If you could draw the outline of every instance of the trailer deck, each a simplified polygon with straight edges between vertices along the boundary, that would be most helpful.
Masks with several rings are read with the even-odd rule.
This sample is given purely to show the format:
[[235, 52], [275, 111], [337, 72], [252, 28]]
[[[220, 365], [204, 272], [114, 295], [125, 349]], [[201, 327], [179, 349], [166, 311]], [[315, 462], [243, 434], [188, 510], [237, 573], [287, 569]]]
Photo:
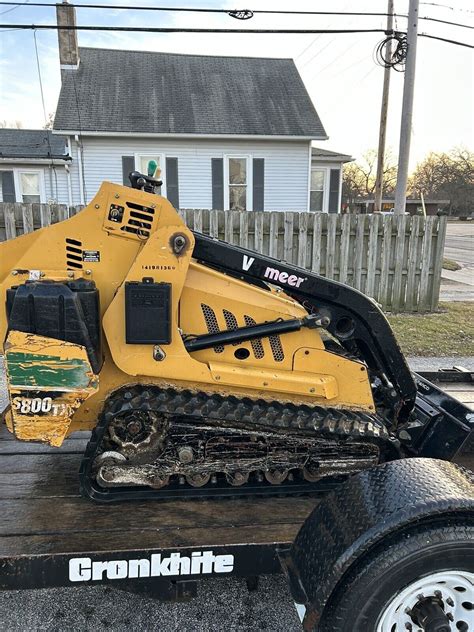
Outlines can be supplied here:
[[[75, 582], [96, 583], [118, 579], [125, 589], [130, 577], [153, 578], [153, 591], [163, 598], [175, 598], [187, 593], [182, 584], [209, 576], [251, 576], [280, 572], [277, 548], [290, 546], [303, 522], [318, 503], [318, 497], [243, 498], [230, 500], [136, 501], [106, 505], [94, 503], [79, 496], [77, 472], [89, 433], [78, 433], [67, 440], [59, 450], [41, 444], [18, 442], [3, 425], [0, 435], [0, 589], [36, 588], [71, 585]], [[472, 381], [443, 383], [443, 389], [474, 409], [474, 385]], [[472, 457], [473, 446], [466, 446], [466, 453], [459, 456], [458, 463], [474, 468]], [[172, 554], [179, 562], [177, 575], [164, 563]], [[220, 555], [222, 564], [206, 565], [200, 556], [204, 553], [209, 559]], [[197, 557], [199, 561], [186, 573], [188, 561], [181, 563], [185, 557], [190, 560]], [[149, 571], [149, 564], [158, 568], [158, 574]], [[134, 582], [134, 586], [141, 584], [151, 586], [151, 582]], [[90, 570], [96, 561], [96, 577]], [[134, 575], [130, 570], [131, 559], [135, 565]]]

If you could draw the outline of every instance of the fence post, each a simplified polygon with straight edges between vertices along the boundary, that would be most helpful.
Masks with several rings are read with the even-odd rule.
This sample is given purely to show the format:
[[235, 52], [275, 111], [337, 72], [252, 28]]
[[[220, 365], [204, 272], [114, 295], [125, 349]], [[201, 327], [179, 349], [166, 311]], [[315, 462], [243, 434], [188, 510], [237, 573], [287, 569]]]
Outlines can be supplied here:
[[306, 268], [308, 257], [307, 258], [308, 248], [308, 213], [301, 213], [299, 216], [298, 245], [298, 257], [297, 264], [301, 267]]
[[362, 271], [363, 257], [365, 249], [365, 232], [367, 215], [358, 215], [356, 219], [355, 255], [354, 262], [354, 287], [359, 290], [361, 290], [362, 282]]
[[40, 211], [41, 227], [45, 227], [51, 225], [51, 208], [49, 204], [40, 204], [39, 207], [40, 207]]
[[313, 224], [313, 230], [312, 253], [312, 262], [311, 267], [312, 271], [318, 274], [320, 273], [321, 259], [321, 248], [322, 226], [322, 213], [316, 212], [314, 217]]
[[240, 237], [239, 242], [240, 246], [245, 247], [243, 248], [248, 248], [248, 211], [242, 211], [239, 213], [240, 233]]
[[264, 217], [262, 210], [254, 213], [254, 238], [255, 250], [260, 253], [263, 254], [264, 232], [264, 225], [263, 221]]
[[419, 288], [419, 298], [418, 302], [419, 306], [419, 311], [423, 312], [429, 309], [430, 301], [430, 290], [432, 290], [433, 284], [430, 285], [430, 271], [432, 260], [432, 231], [435, 218], [432, 216], [428, 216], [424, 221], [424, 232], [421, 250], [421, 270]]
[[396, 312], [399, 311], [402, 303], [403, 279], [403, 268], [404, 264], [406, 225], [407, 216], [402, 215], [397, 217], [398, 226], [395, 244], [395, 263], [394, 280], [392, 290], [392, 299], [391, 301], [392, 311]]
[[341, 233], [340, 252], [339, 275], [339, 282], [346, 283], [348, 273], [349, 261], [349, 250], [351, 227], [351, 216], [347, 214], [341, 217]]
[[336, 233], [338, 217], [340, 217], [336, 214], [329, 214], [327, 218], [327, 238], [326, 261], [326, 277], [330, 279], [334, 279], [334, 260], [336, 244]]
[[284, 231], [283, 258], [285, 262], [289, 263], [293, 263], [293, 228], [294, 218], [292, 212], [284, 212]]
[[409, 239], [408, 254], [407, 284], [406, 289], [405, 307], [410, 311], [415, 311], [417, 292], [417, 283], [416, 285], [419, 260], [418, 257], [418, 244], [420, 229], [420, 220], [423, 219], [419, 216], [415, 216], [411, 218], [411, 227]]
[[369, 223], [370, 228], [369, 233], [368, 251], [367, 270], [366, 293], [370, 297], [375, 298], [376, 264], [377, 266], [378, 238], [378, 234], [380, 215], [377, 213], [370, 216]]
[[391, 247], [392, 235], [392, 216], [383, 216], [383, 231], [382, 250], [381, 257], [382, 261], [381, 266], [381, 272], [378, 297], [378, 301], [387, 308], [390, 270]]
[[445, 241], [447, 226], [447, 216], [442, 216], [438, 218], [438, 227], [436, 245], [434, 258], [432, 287], [431, 306], [431, 311], [436, 311], [438, 308], [443, 258]]
[[4, 208], [4, 213], [5, 229], [6, 239], [10, 239], [16, 237], [15, 209], [15, 203], [5, 203]]

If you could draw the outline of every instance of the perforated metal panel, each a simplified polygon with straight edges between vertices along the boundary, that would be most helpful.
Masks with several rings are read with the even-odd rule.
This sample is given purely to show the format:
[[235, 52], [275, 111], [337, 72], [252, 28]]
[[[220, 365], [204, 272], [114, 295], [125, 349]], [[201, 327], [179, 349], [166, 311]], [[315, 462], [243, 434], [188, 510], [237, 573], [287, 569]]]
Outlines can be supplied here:
[[[223, 313], [226, 324], [228, 330], [236, 330], [238, 327], [238, 323], [236, 318], [234, 314], [229, 311], [225, 309], [223, 309]], [[236, 342], [238, 343], [233, 343], [233, 346], [237, 346], [241, 343]]]
[[[253, 352], [256, 359], [260, 359], [264, 357], [264, 350], [263, 345], [261, 339], [250, 340]], [[244, 315], [244, 318], [246, 326], [252, 326], [257, 324], [255, 320], [251, 317], [247, 315]]]
[[[208, 333], [212, 334], [219, 333], [220, 329], [217, 320], [214, 310], [209, 306], [205, 304], [201, 304], [201, 306], [207, 329], [208, 329]], [[222, 353], [224, 350], [224, 346], [220, 345], [213, 348], [216, 353]]]
[[280, 362], [284, 360], [284, 353], [281, 342], [280, 336], [273, 335], [275, 336], [269, 336], [269, 340], [273, 356], [276, 362]]

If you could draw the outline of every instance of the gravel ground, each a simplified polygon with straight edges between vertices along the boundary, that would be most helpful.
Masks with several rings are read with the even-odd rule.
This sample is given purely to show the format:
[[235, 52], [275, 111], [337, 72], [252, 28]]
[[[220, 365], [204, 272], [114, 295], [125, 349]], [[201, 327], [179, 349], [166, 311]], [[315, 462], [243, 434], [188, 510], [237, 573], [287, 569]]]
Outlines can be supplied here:
[[299, 632], [301, 627], [283, 576], [261, 578], [258, 589], [248, 593], [244, 580], [209, 580], [199, 583], [198, 597], [187, 603], [165, 603], [105, 587], [90, 587], [0, 592], [0, 620], [4, 632], [43, 631], [53, 632], [74, 631], [88, 632], [110, 630], [117, 632], [134, 631], [187, 632], [237, 632], [266, 630], [271, 631]]

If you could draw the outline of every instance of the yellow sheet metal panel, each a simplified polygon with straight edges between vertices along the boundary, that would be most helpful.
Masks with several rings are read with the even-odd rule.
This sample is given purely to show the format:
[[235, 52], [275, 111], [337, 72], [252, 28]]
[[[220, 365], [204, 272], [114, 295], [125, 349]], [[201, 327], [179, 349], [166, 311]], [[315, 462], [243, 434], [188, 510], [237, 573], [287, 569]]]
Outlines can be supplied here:
[[318, 375], [297, 371], [290, 371], [268, 370], [250, 367], [244, 367], [220, 363], [211, 363], [210, 366], [212, 378], [215, 382], [239, 386], [245, 381], [251, 382], [254, 388], [264, 392], [278, 392], [308, 395], [321, 400], [334, 400], [338, 394], [338, 390], [336, 378], [330, 375]]
[[363, 363], [323, 350], [311, 348], [300, 348], [295, 352], [293, 365], [294, 371], [305, 371], [311, 375], [323, 373], [334, 376], [337, 380], [338, 390], [337, 404], [343, 407], [362, 409], [371, 411], [375, 410], [372, 392], [368, 376], [367, 368]]

